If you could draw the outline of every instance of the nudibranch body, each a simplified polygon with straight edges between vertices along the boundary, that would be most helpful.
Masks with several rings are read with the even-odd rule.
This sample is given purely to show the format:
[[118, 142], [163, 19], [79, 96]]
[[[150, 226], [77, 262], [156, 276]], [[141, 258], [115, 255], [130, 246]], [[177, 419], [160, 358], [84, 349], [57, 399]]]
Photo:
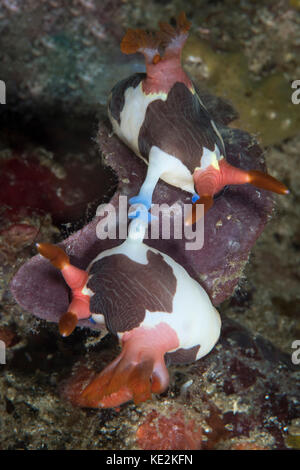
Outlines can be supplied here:
[[[121, 50], [127, 54], [140, 52], [145, 56], [146, 74], [137, 73], [115, 85], [110, 94], [108, 105], [108, 112], [115, 134], [148, 164], [147, 175], [138, 195], [130, 200], [130, 204], [142, 204], [149, 209], [151, 205], [153, 192], [159, 179], [193, 194], [193, 202], [204, 203], [204, 212], [213, 205], [213, 198], [225, 185], [250, 183], [255, 186], [283, 194], [289, 192], [284, 185], [271, 176], [255, 170], [245, 171], [230, 165], [226, 160], [226, 151], [222, 137], [195, 89], [193, 84], [181, 66], [181, 52], [188, 35], [190, 24], [182, 12], [178, 18], [175, 28], [165, 23], [160, 23], [160, 30], [155, 36], [140, 30], [128, 30], [121, 44]], [[194, 223], [196, 211], [194, 205], [193, 212], [187, 223]], [[165, 53], [161, 57], [162, 47]]]
[[72, 298], [68, 312], [62, 316], [59, 325], [60, 332], [66, 336], [73, 331], [79, 319], [91, 317], [93, 321], [104, 323], [109, 331], [118, 337], [122, 346], [121, 354], [109, 365], [83, 390], [81, 402], [84, 406], [95, 407], [115, 407], [129, 400], [133, 400], [137, 403], [150, 399], [152, 393], [161, 393], [168, 387], [169, 379], [166, 363], [187, 363], [195, 361], [209, 353], [219, 338], [221, 322], [219, 315], [205, 291], [195, 280], [191, 278], [185, 269], [167, 255], [144, 244], [145, 223], [138, 218], [131, 222], [128, 237], [121, 245], [103, 252], [94, 259], [86, 271], [81, 270], [71, 265], [68, 257], [63, 250], [56, 246], [47, 244], [38, 244], [38, 251], [60, 269], [72, 292]]

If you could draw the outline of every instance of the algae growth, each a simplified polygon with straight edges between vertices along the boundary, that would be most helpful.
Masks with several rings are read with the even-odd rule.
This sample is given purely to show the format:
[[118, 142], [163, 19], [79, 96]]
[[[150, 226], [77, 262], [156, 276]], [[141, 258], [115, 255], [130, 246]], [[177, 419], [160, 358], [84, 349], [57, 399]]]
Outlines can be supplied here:
[[292, 103], [291, 98], [293, 90], [290, 83], [285, 77], [283, 73], [276, 73], [263, 77], [256, 78], [249, 73], [248, 61], [242, 52], [215, 52], [206, 41], [193, 36], [188, 41], [184, 51], [184, 62], [188, 70], [198, 83], [205, 81], [206, 86], [217, 95], [230, 101], [239, 114], [239, 118], [233, 122], [232, 126], [243, 129], [256, 136], [260, 143], [266, 146], [278, 143], [297, 134], [300, 127], [300, 115], [299, 108]]

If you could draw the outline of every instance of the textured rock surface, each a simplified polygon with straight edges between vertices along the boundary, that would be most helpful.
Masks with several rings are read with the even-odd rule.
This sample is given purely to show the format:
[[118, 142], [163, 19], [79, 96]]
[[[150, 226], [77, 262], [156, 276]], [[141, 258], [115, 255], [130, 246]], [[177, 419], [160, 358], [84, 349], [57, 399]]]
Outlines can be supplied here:
[[[171, 376], [170, 386], [167, 392], [139, 405], [127, 404], [116, 410], [86, 410], [78, 408], [80, 404], [79, 393], [93, 376], [116, 356], [118, 349], [116, 342], [107, 336], [100, 343], [96, 336], [85, 343], [89, 350], [84, 353], [84, 338], [78, 333], [64, 341], [48, 329], [41, 329], [39, 334], [27, 338], [27, 345], [23, 345], [11, 352], [10, 367], [11, 375], [6, 377], [5, 401], [1, 401], [5, 421], [17, 423], [21, 415], [22, 422], [31, 419], [33, 429], [35, 423], [39, 423], [39, 437], [27, 427], [19, 432], [20, 446], [27, 447], [71, 449], [75, 447], [91, 449], [103, 448], [114, 449], [225, 449], [241, 445], [245, 448], [285, 449], [290, 423], [295, 422], [300, 412], [299, 394], [300, 378], [299, 366], [292, 365], [289, 355], [280, 351], [260, 335], [255, 335], [234, 321], [224, 317], [220, 342], [210, 355], [189, 366], [173, 366], [169, 368]], [[56, 434], [46, 437], [48, 427], [56, 426]], [[36, 377], [35, 393], [30, 393], [32, 376]], [[172, 432], [165, 435], [164, 430], [169, 424], [173, 424]], [[19, 371], [23, 373], [23, 384], [15, 378]], [[5, 446], [14, 440], [13, 433]], [[25, 394], [26, 404], [22, 401]], [[69, 433], [72, 428], [72, 439]]]

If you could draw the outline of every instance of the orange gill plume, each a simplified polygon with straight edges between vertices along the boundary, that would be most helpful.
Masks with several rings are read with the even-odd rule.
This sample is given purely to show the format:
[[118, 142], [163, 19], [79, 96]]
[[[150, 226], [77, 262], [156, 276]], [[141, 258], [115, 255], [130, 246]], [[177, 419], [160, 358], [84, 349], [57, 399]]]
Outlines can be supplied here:
[[192, 24], [188, 21], [184, 12], [181, 12], [177, 18], [176, 27], [171, 26], [169, 23], [163, 22], [159, 23], [160, 30], [157, 34], [161, 46], [165, 49], [165, 53], [167, 53], [171, 50], [175, 51], [181, 50], [188, 36], [188, 32]]
[[187, 38], [191, 24], [187, 19], [185, 13], [181, 12], [177, 18], [176, 27], [171, 26], [169, 23], [163, 22], [159, 23], [160, 30], [156, 33], [149, 33], [140, 29], [128, 29], [121, 43], [121, 51], [126, 54], [132, 54], [140, 51], [145, 57], [147, 63], [157, 64], [162, 59], [158, 49], [161, 47], [165, 49], [165, 54], [167, 57], [170, 53], [177, 54], [182, 48]]
[[142, 53], [145, 57], [147, 63], [156, 63], [160, 60], [159, 49], [159, 40], [155, 34], [149, 33], [143, 30], [139, 29], [128, 29], [121, 43], [121, 51], [126, 54], [133, 54], [137, 52]]

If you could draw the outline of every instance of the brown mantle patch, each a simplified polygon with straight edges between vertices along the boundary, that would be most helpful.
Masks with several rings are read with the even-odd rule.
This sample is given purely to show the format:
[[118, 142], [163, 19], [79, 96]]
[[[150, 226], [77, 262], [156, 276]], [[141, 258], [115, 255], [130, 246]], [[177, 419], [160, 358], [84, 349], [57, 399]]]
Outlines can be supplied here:
[[100, 313], [104, 315], [107, 328], [114, 334], [131, 330], [139, 326], [144, 319], [146, 310], [153, 312], [161, 311], [171, 313], [173, 309], [173, 298], [176, 291], [177, 281], [172, 268], [163, 258], [161, 254], [156, 254], [148, 249], [147, 256], [148, 261], [146, 265], [135, 262], [123, 254], [117, 254], [105, 257], [95, 262], [90, 269], [91, 278], [86, 286], [94, 292], [90, 302], [90, 308], [92, 313]]

